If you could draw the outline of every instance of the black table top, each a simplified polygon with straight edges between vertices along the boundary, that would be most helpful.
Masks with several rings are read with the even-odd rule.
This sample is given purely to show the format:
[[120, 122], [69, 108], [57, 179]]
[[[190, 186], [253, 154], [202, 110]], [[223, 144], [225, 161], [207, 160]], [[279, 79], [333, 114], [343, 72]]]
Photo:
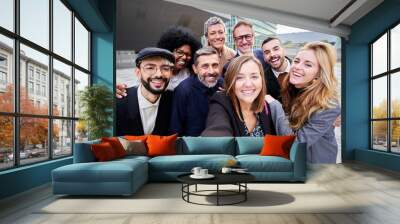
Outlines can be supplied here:
[[208, 179], [194, 179], [189, 176], [193, 173], [188, 173], [186, 174], [178, 175], [177, 180], [183, 183], [190, 184], [227, 184], [246, 183], [251, 182], [255, 180], [254, 176], [248, 173], [228, 173], [224, 174], [220, 173], [214, 173], [212, 174], [216, 177]]

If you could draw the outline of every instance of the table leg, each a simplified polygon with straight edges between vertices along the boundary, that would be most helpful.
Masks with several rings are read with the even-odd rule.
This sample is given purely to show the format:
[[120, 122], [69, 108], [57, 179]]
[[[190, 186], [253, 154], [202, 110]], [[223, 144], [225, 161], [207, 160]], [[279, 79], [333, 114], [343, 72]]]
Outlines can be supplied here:
[[219, 206], [219, 184], [217, 184], [217, 206]]
[[245, 184], [245, 190], [244, 188], [245, 192], [245, 200], [243, 201], [247, 201], [247, 191], [248, 193], [247, 186], [247, 181]]

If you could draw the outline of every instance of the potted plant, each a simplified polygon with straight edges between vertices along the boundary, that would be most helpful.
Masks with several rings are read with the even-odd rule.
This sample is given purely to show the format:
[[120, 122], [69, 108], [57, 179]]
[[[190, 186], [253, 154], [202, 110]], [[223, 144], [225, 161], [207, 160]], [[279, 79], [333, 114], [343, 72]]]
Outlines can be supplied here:
[[88, 135], [88, 139], [91, 140], [107, 136], [110, 136], [110, 134], [107, 130], [112, 126], [112, 118], [113, 98], [113, 94], [107, 86], [100, 84], [96, 84], [87, 87], [80, 93], [79, 104], [80, 108], [82, 109], [81, 118], [84, 121], [79, 124], [84, 124], [87, 128]]

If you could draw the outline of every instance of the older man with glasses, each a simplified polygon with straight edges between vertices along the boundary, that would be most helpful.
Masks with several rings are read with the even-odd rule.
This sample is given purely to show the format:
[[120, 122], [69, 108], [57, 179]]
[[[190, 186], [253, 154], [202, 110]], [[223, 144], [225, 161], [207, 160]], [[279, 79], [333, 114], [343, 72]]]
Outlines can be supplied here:
[[[236, 57], [243, 55], [251, 55], [255, 57], [259, 60], [262, 65], [264, 70], [268, 69], [269, 68], [269, 64], [267, 64], [264, 60], [263, 54], [262, 50], [258, 48], [253, 50], [253, 48], [255, 40], [255, 34], [254, 32], [252, 23], [246, 20], [241, 20], [237, 22], [233, 28], [233, 37], [237, 50], [237, 52], [235, 56]], [[223, 71], [223, 75], [224, 74], [229, 64], [228, 62], [224, 67]]]
[[147, 134], [168, 135], [169, 131], [171, 112], [172, 92], [166, 89], [172, 75], [175, 58], [173, 54], [167, 50], [159, 48], [145, 48], [139, 52], [136, 61], [137, 66], [135, 72], [140, 83], [138, 87], [127, 88], [127, 97], [117, 100], [117, 135], [142, 135]]

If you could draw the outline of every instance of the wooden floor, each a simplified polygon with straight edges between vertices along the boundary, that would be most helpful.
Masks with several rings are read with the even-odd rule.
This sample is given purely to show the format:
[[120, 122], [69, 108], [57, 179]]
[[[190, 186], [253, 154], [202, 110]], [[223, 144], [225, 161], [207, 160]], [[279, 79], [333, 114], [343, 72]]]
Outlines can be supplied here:
[[[173, 224], [218, 224], [222, 223], [237, 224], [241, 223], [250, 224], [266, 223], [270, 224], [279, 223], [302, 223], [306, 224], [321, 223], [359, 223], [400, 224], [400, 174], [391, 172], [357, 163], [345, 163], [336, 165], [321, 165], [310, 167], [307, 183], [317, 183], [350, 203], [353, 201], [362, 202], [367, 205], [362, 209], [361, 213], [351, 214], [237, 214], [116, 214], [37, 214], [32, 212], [54, 200], [49, 185], [43, 186], [28, 192], [7, 199], [0, 202], [0, 223], [9, 224], [13, 223], [42, 224], [64, 223], [105, 224]], [[315, 203], [322, 203], [316, 200]]]

